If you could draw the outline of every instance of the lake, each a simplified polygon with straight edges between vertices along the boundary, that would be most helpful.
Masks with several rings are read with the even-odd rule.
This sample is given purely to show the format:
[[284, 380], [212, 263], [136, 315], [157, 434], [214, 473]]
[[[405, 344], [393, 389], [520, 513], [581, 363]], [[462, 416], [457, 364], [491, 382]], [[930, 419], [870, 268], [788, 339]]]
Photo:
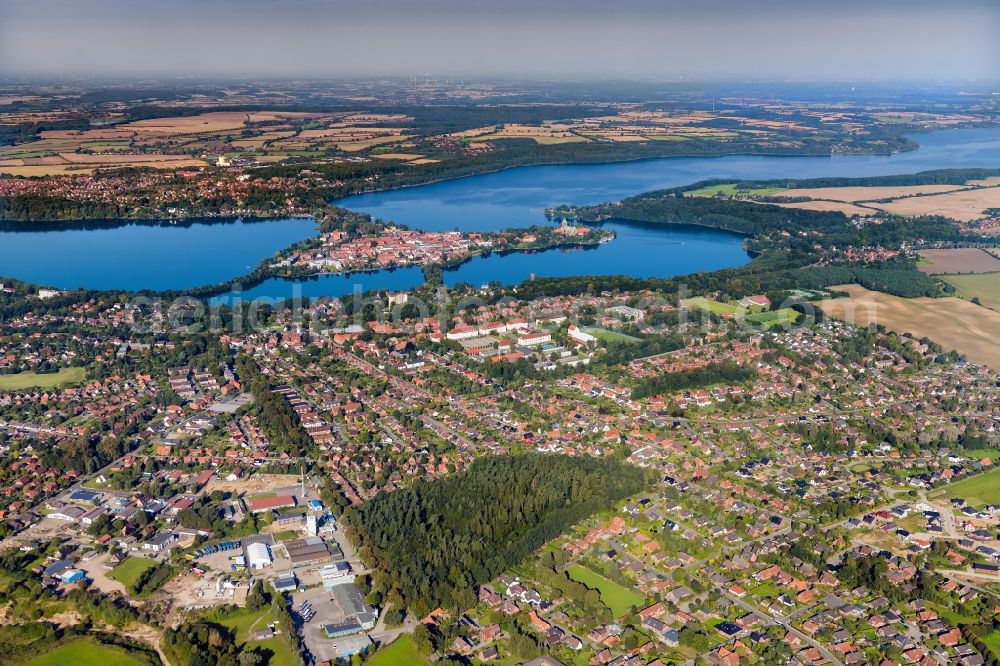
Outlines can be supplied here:
[[[921, 146], [918, 150], [889, 156], [845, 155], [822, 157], [749, 156], [669, 158], [609, 164], [524, 167], [416, 187], [349, 197], [335, 203], [424, 230], [490, 230], [545, 224], [544, 208], [564, 203], [587, 204], [618, 199], [650, 190], [717, 178], [750, 179], [889, 175], [943, 168], [1000, 166], [1000, 129], [943, 130], [913, 137]], [[248, 272], [260, 260], [314, 232], [312, 223], [301, 220], [157, 227], [134, 225], [112, 229], [35, 232], [0, 231], [0, 275], [63, 288], [178, 289], [219, 282]], [[445, 274], [446, 283], [467, 282], [477, 285], [493, 280], [512, 285], [533, 275], [625, 274], [637, 277], [666, 277], [739, 265], [748, 261], [737, 236], [710, 230], [654, 227], [611, 222], [604, 226], [617, 231], [617, 239], [596, 249], [546, 252], [477, 258]], [[423, 282], [419, 267], [348, 275], [329, 275], [303, 281], [269, 280], [239, 294], [241, 298], [340, 295], [359, 289], [409, 289]]]

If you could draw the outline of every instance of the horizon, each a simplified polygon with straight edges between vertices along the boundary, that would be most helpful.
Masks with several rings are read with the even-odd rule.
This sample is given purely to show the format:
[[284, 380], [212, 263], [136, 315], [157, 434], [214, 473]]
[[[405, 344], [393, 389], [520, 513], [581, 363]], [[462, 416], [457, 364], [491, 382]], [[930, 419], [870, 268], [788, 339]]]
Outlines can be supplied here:
[[463, 4], [455, 0], [373, 0], [369, 2], [306, 0], [272, 3], [264, 0], [156, 3], [119, 0], [0, 0], [0, 73], [9, 76], [159, 76], [321, 78], [365, 78], [410, 75], [500, 77], [559, 80], [651, 79], [661, 81], [719, 81], [728, 79], [834, 81], [1000, 81], [1000, 42], [994, 38], [1000, 19], [1000, 7], [983, 0], [961, 0], [944, 9], [929, 0], [869, 3], [853, 0], [836, 5], [770, 0], [751, 8], [732, 0], [711, 0], [694, 8], [683, 3], [628, 0], [610, 10], [594, 0]]

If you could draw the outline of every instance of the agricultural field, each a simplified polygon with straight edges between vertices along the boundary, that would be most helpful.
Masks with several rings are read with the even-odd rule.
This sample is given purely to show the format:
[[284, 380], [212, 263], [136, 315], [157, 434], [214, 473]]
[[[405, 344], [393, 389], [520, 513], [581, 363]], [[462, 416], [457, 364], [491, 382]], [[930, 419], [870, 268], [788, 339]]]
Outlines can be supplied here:
[[943, 495], [965, 499], [970, 504], [978, 508], [991, 504], [1000, 503], [1000, 468], [996, 468], [988, 472], [968, 479], [964, 479], [941, 490]]
[[410, 634], [403, 634], [387, 646], [379, 650], [366, 662], [366, 666], [427, 666], [430, 662], [419, 653]]
[[725, 183], [721, 184], [706, 186], [701, 188], [685, 192], [685, 196], [695, 196], [710, 197], [719, 195], [731, 197], [749, 197], [772, 196], [780, 193], [784, 196], [785, 188], [775, 187], [744, 189], [739, 188], [739, 183]]
[[53, 373], [39, 373], [27, 372], [16, 374], [0, 375], [0, 391], [13, 391], [34, 388], [52, 388], [82, 382], [85, 378], [85, 370], [81, 368], [65, 368]]
[[624, 587], [608, 579], [581, 565], [572, 565], [567, 571], [570, 578], [598, 591], [602, 602], [611, 610], [614, 617], [620, 617], [633, 608], [644, 602], [644, 597], [640, 594]]
[[978, 248], [955, 248], [947, 249], [924, 250], [919, 253], [922, 260], [918, 266], [919, 270], [930, 275], [941, 274], [948, 274], [985, 273], [1000, 272], [1000, 259], [986, 251]]
[[984, 211], [993, 208], [1000, 208], [1000, 187], [995, 186], [963, 190], [929, 196], [911, 197], [878, 204], [877, 207], [884, 211], [906, 216], [925, 215], [939, 215], [962, 222], [971, 222], [985, 217]]
[[812, 199], [826, 200], [853, 203], [864, 201], [874, 201], [921, 195], [944, 193], [962, 189], [961, 185], [946, 185], [883, 186], [827, 187], [815, 188], [798, 188], [788, 189], [782, 192], [782, 196], [793, 198], [806, 197]]
[[137, 557], [128, 557], [108, 574], [108, 578], [115, 580], [123, 584], [126, 588], [130, 590], [134, 589], [135, 582], [143, 572], [156, 566], [156, 562], [147, 558]]
[[848, 216], [866, 216], [878, 212], [870, 208], [851, 203], [825, 200], [811, 200], [807, 201], [788, 203], [781, 203], [775, 204], [782, 207], [818, 211], [825, 211], [840, 212]]
[[[82, 130], [50, 130], [40, 132], [37, 140], [17, 145], [0, 147], [0, 174], [27, 176], [90, 174], [99, 168], [126, 167], [148, 167], [160, 169], [200, 168], [215, 163], [219, 156], [242, 157], [255, 162], [279, 161], [289, 157], [326, 157], [330, 152], [363, 153], [377, 147], [389, 147], [389, 152], [401, 153], [402, 142], [409, 138], [404, 127], [384, 126], [413, 119], [401, 114], [374, 114], [349, 112], [313, 113], [274, 111], [243, 112], [219, 111], [192, 115], [149, 119]], [[431, 158], [415, 153], [406, 163], [418, 164]]]
[[142, 662], [131, 657], [123, 651], [99, 644], [94, 641], [86, 639], [80, 640], [63, 646], [29, 661], [26, 666], [142, 666]]
[[970, 275], [949, 275], [942, 278], [952, 285], [962, 297], [970, 299], [976, 298], [981, 305], [1000, 312], [1000, 272], [993, 273]]
[[830, 289], [848, 292], [849, 298], [826, 299], [816, 304], [829, 316], [863, 326], [876, 323], [898, 332], [909, 332], [917, 338], [926, 337], [938, 343], [947, 351], [954, 349], [973, 362], [1000, 369], [1000, 345], [996, 345], [996, 331], [1000, 330], [1000, 313], [981, 307], [959, 298], [932, 298], [924, 297], [907, 299], [869, 290], [857, 285], [840, 285]]

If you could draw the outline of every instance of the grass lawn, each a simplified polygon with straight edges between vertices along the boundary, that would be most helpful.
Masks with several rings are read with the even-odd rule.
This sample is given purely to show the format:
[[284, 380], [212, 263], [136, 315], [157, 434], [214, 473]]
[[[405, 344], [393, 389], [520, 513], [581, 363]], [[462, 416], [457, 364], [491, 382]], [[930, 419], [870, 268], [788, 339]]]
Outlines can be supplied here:
[[983, 274], [953, 275], [941, 276], [945, 281], [954, 286], [960, 295], [971, 300], [977, 296], [983, 306], [996, 310], [1000, 310], [1000, 273], [985, 273]]
[[962, 480], [943, 489], [946, 495], [965, 499], [968, 503], [978, 508], [989, 504], [1000, 503], [1000, 468], [996, 468], [990, 471], [980, 475]]
[[751, 322], [761, 324], [768, 329], [777, 326], [793, 325], [798, 319], [799, 313], [789, 307], [777, 310], [761, 312], [749, 315], [745, 318]]
[[403, 634], [387, 646], [379, 650], [366, 662], [366, 666], [427, 666], [430, 662], [419, 653], [410, 634]]
[[1000, 631], [994, 631], [981, 637], [989, 650], [996, 656], [1000, 656]]
[[10, 375], [0, 375], [0, 390], [21, 390], [31, 388], [50, 388], [82, 382], [85, 378], [85, 372], [83, 368], [64, 368], [55, 373], [40, 374], [29, 372]]
[[274, 540], [281, 542], [285, 541], [289, 541], [297, 539], [299, 535], [297, 532], [290, 530], [284, 530], [273, 534]]
[[620, 617], [633, 608], [643, 603], [645, 598], [640, 594], [609, 580], [589, 569], [580, 565], [573, 565], [567, 571], [570, 578], [585, 585], [590, 588], [598, 590], [602, 601], [612, 612], [615, 617]]
[[943, 605], [929, 602], [926, 602], [928, 606], [937, 612], [939, 616], [955, 626], [962, 624], [974, 624], [979, 622], [983, 619], [975, 616], [968, 616], [962, 615], [950, 609]]
[[689, 308], [697, 308], [721, 315], [738, 313], [744, 311], [740, 307], [716, 301], [702, 297], [694, 297], [681, 301], [682, 305]]
[[283, 637], [279, 636], [261, 641], [252, 640], [254, 633], [259, 630], [264, 629], [274, 619], [269, 606], [255, 612], [246, 611], [229, 617], [215, 618], [215, 622], [232, 630], [235, 634], [237, 643], [246, 644], [254, 648], [258, 647], [271, 653], [266, 666], [293, 666], [298, 662], [294, 652], [285, 641]]
[[270, 653], [266, 666], [295, 666], [298, 662], [295, 652], [289, 646], [282, 637], [276, 637], [262, 641], [250, 641], [248, 647], [255, 648], [259, 648]]
[[737, 189], [737, 183], [724, 183], [722, 184], [712, 185], [685, 192], [685, 196], [697, 196], [710, 197], [715, 196], [720, 193], [724, 196], [770, 196], [783, 191], [788, 188], [776, 187], [745, 189]]
[[91, 640], [81, 639], [42, 655], [28, 662], [26, 666], [142, 666], [142, 662], [132, 658], [122, 651], [109, 647], [101, 645]]
[[156, 562], [147, 558], [135, 557], [128, 557], [108, 574], [108, 577], [121, 583], [130, 590], [132, 590], [137, 579], [143, 572], [156, 566]]
[[988, 457], [992, 461], [1000, 460], [1000, 449], [983, 449], [981, 450], [968, 450], [963, 452], [964, 455], [969, 458], [975, 460], [981, 460]]
[[584, 332], [593, 336], [602, 341], [633, 342], [640, 342], [642, 339], [619, 332], [598, 327], [584, 327]]
[[237, 642], [242, 643], [246, 642], [257, 629], [263, 628], [271, 621], [270, 616], [270, 607], [266, 607], [256, 612], [249, 611], [226, 617], [217, 618], [213, 620], [219, 624], [230, 629], [235, 633]]

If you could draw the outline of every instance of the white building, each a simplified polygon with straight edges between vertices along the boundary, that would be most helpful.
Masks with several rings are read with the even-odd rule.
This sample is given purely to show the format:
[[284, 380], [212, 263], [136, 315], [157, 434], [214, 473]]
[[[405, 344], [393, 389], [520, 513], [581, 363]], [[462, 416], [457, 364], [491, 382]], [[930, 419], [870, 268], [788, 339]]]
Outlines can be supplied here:
[[551, 334], [544, 331], [527, 331], [519, 334], [517, 338], [518, 345], [523, 346], [532, 346], [551, 342]]
[[254, 570], [269, 567], [272, 563], [272, 558], [268, 545], [263, 543], [253, 543], [246, 547], [247, 556], [250, 568]]
[[446, 337], [450, 340], [463, 340], [480, 336], [479, 329], [465, 325], [457, 325], [447, 333]]
[[571, 325], [568, 329], [568, 334], [570, 338], [579, 343], [586, 344], [598, 340], [594, 336], [584, 332], [574, 325]]

